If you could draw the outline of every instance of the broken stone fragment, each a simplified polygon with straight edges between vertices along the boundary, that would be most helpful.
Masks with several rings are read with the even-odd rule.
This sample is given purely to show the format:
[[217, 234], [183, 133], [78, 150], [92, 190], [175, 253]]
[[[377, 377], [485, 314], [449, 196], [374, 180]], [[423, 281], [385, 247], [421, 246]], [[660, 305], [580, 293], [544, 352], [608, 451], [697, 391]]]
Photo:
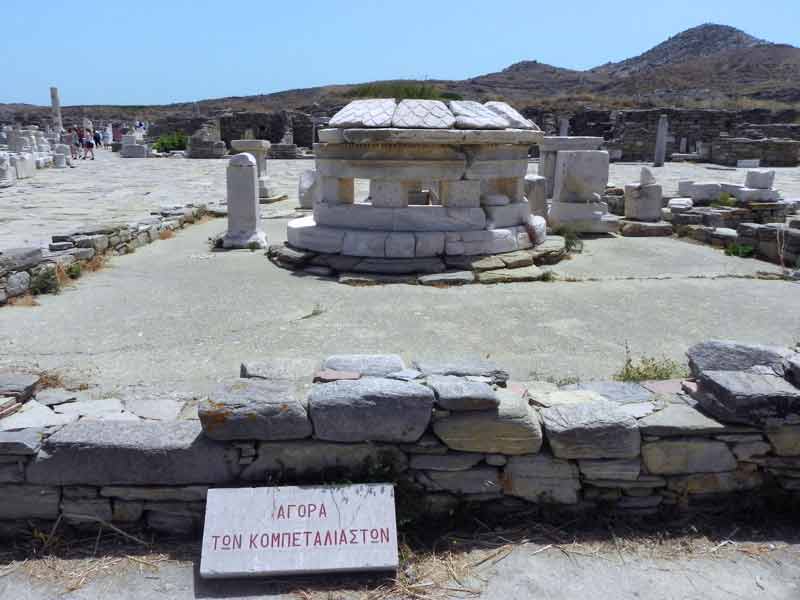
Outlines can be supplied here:
[[222, 385], [199, 404], [199, 416], [205, 435], [213, 439], [222, 440], [276, 440], [301, 439], [311, 435], [312, 428], [304, 405], [295, 398], [293, 386], [285, 382], [250, 379], [240, 379]]
[[793, 386], [782, 377], [776, 375], [747, 371], [703, 370], [698, 378], [701, 392], [698, 396], [698, 401], [705, 411], [723, 421], [758, 426], [800, 419], [800, 389]]
[[737, 465], [736, 459], [725, 443], [701, 438], [686, 438], [684, 439], [665, 440], [642, 444], [642, 458], [648, 472], [657, 475], [665, 475], [724, 472], [736, 469]]
[[535, 453], [540, 450], [543, 438], [538, 416], [535, 411], [521, 396], [499, 389], [496, 393], [499, 403], [496, 409], [492, 410], [454, 412], [443, 418], [436, 419], [433, 424], [434, 433], [451, 449], [463, 451], [514, 455]]
[[490, 467], [480, 467], [472, 469], [452, 472], [440, 471], [429, 471], [417, 473], [417, 480], [428, 489], [435, 491], [445, 491], [457, 494], [493, 494], [502, 495], [498, 468]]
[[230, 482], [236, 478], [240, 468], [229, 460], [226, 445], [212, 440], [203, 435], [200, 423], [196, 421], [157, 422], [153, 421], [81, 421], [66, 425], [47, 438], [35, 459], [29, 463], [26, 474], [30, 483], [49, 485], [174, 485]]
[[12, 371], [0, 371], [0, 397], [13, 397], [22, 402], [31, 397], [40, 379], [39, 375]]
[[361, 377], [360, 373], [352, 371], [340, 371], [329, 369], [318, 370], [314, 375], [313, 382], [316, 383], [328, 383], [340, 380], [355, 380]]
[[435, 375], [450, 375], [463, 377], [470, 376], [481, 376], [491, 378], [492, 382], [496, 384], [505, 385], [509, 377], [508, 372], [502, 369], [492, 362], [480, 359], [457, 359], [448, 361], [436, 360], [425, 360], [415, 361], [414, 366], [426, 376]]
[[640, 434], [635, 419], [622, 410], [620, 406], [607, 400], [603, 399], [584, 402], [561, 404], [542, 409], [543, 424], [554, 455], [559, 458], [632, 458], [638, 456], [640, 448]]
[[0, 497], [2, 501], [0, 505], [0, 520], [25, 519], [37, 518], [46, 519], [55, 519], [58, 515], [61, 495], [60, 488], [35, 485], [22, 485], [10, 484], [8, 485], [0, 485]]
[[341, 354], [328, 357], [323, 363], [322, 368], [337, 371], [343, 371], [359, 373], [363, 376], [376, 377], [383, 377], [392, 373], [405, 369], [405, 365], [403, 359], [397, 355]]
[[244, 467], [240, 478], [246, 481], [267, 481], [279, 477], [292, 480], [312, 481], [321, 477], [331, 478], [335, 477], [355, 479], [380, 473], [384, 475], [401, 473], [407, 469], [406, 455], [394, 446], [363, 443], [359, 444], [345, 444], [324, 442], [317, 440], [302, 440], [304, 441], [262, 442], [258, 445], [258, 458], [252, 463]]
[[574, 504], [578, 502], [578, 493], [581, 487], [577, 466], [565, 460], [561, 460], [544, 454], [533, 456], [514, 456], [509, 458], [503, 473], [503, 486], [506, 494], [519, 497], [532, 502]]
[[426, 383], [435, 392], [437, 406], [443, 409], [455, 411], [474, 410], [487, 410], [496, 408], [499, 404], [497, 396], [491, 386], [485, 383], [470, 381], [460, 377], [452, 376], [434, 375], [427, 378]]
[[694, 345], [687, 352], [690, 368], [694, 376], [698, 376], [702, 372], [707, 370], [718, 371], [744, 371], [756, 366], [767, 366], [774, 370], [776, 374], [783, 375], [784, 369], [784, 360], [791, 357], [794, 353], [790, 350], [780, 347], [742, 344], [734, 342], [713, 340]]
[[[315, 437], [322, 440], [344, 442], [374, 441], [393, 442], [414, 442], [422, 436], [431, 418], [435, 394], [430, 389], [417, 383], [373, 377], [367, 377], [354, 381], [342, 380], [324, 384], [314, 384], [309, 397], [309, 411], [314, 427]], [[402, 369], [404, 365], [383, 365], [390, 372]]]
[[409, 462], [409, 468], [414, 469], [437, 471], [463, 471], [473, 467], [483, 460], [483, 455], [476, 453], [466, 453], [452, 452], [443, 455], [421, 454], [412, 455]]

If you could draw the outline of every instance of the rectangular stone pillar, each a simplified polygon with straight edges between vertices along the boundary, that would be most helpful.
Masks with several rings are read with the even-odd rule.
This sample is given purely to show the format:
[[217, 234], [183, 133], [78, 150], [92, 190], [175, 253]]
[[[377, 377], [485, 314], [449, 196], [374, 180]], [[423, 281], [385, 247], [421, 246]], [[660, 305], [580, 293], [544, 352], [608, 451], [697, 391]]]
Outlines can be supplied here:
[[63, 125], [58, 88], [56, 87], [50, 87], [51, 104], [53, 121], [56, 131], [59, 135], [63, 130]]
[[354, 203], [355, 189], [353, 178], [340, 178], [325, 176], [321, 176], [320, 179], [322, 202], [333, 204], [350, 204]]
[[656, 138], [655, 154], [654, 159], [653, 166], [658, 167], [663, 166], [666, 158], [666, 153], [668, 129], [668, 120], [667, 115], [662, 114], [659, 119]]
[[229, 160], [226, 173], [228, 220], [228, 229], [222, 241], [223, 248], [266, 248], [266, 236], [260, 229], [260, 206], [258, 192], [258, 172], [255, 158], [251, 154], [243, 153], [235, 156]]

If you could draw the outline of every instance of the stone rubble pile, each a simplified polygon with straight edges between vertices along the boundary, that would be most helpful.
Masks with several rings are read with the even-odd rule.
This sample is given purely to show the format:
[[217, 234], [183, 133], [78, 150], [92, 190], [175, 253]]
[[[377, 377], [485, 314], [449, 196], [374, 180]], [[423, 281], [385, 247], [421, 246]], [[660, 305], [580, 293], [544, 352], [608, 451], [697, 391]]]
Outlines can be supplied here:
[[800, 220], [792, 215], [798, 208], [796, 201], [782, 200], [779, 191], [774, 188], [775, 171], [764, 169], [752, 169], [747, 171], [745, 185], [708, 182], [679, 182], [679, 193], [688, 197], [672, 198], [664, 210], [664, 218], [670, 221], [676, 231], [697, 241], [723, 248], [734, 246], [748, 246], [755, 256], [792, 268], [799, 264], [800, 252]]
[[62, 390], [36, 390], [37, 378], [18, 374], [0, 375], [0, 405], [37, 403], [51, 417], [34, 428], [35, 416], [13, 422], [22, 411], [0, 418], [0, 422], [0, 532], [13, 531], [23, 520], [64, 518], [71, 523], [99, 519], [125, 525], [140, 521], [156, 531], [195, 533], [203, 519], [205, 493], [209, 486], [254, 485], [348, 481], [392, 481], [413, 494], [421, 512], [444, 516], [463, 502], [487, 502], [499, 510], [514, 510], [531, 503], [631, 515], [656, 515], [659, 511], [718, 506], [729, 496], [740, 507], [747, 493], [792, 499], [800, 492], [800, 354], [789, 349], [715, 341], [696, 345], [687, 352], [693, 379], [632, 383], [601, 381], [561, 386], [539, 381], [514, 382], [502, 368], [485, 360], [444, 359], [416, 361], [409, 365], [398, 355], [335, 355], [324, 360], [312, 378], [303, 375], [306, 364], [280, 360], [243, 362], [239, 376], [223, 382], [200, 401], [196, 420], [143, 421], [117, 403], [89, 413], [87, 405]]
[[13, 186], [19, 180], [33, 177], [37, 169], [41, 169], [50, 167], [65, 168], [70, 162], [70, 156], [69, 147], [60, 143], [59, 135], [47, 135], [36, 126], [29, 126], [23, 129], [16, 129], [10, 126], [3, 126], [0, 130], [0, 188]]
[[624, 192], [624, 208], [625, 218], [621, 223], [620, 233], [624, 236], [671, 236], [673, 232], [672, 224], [662, 219], [663, 201], [663, 193], [661, 185], [657, 184], [652, 172], [644, 166], [641, 171], [640, 182], [625, 185]]
[[106, 255], [121, 255], [135, 252], [136, 248], [160, 239], [164, 230], [174, 231], [194, 222], [206, 213], [206, 205], [190, 205], [183, 206], [163, 206], [146, 218], [129, 224], [110, 224], [83, 228], [79, 231], [53, 236], [48, 248], [26, 247], [0, 250], [0, 307], [10, 299], [30, 293], [50, 293], [59, 287], [54, 283], [60, 276], [59, 271], [68, 274], [70, 270], [83, 265], [97, 256]]

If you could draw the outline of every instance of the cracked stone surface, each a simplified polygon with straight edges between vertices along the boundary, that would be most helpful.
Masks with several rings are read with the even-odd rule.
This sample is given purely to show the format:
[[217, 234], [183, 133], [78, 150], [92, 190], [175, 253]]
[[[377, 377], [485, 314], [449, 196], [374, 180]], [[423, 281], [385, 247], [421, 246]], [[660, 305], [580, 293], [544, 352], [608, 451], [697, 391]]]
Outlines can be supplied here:
[[329, 127], [340, 128], [376, 127], [390, 127], [392, 123], [392, 118], [395, 112], [396, 104], [393, 99], [371, 99], [367, 100], [355, 100], [350, 103], [332, 117], [329, 123]]
[[399, 103], [392, 119], [392, 126], [403, 128], [417, 128], [444, 129], [453, 127], [456, 119], [443, 102], [436, 100], [410, 100], [406, 99]]

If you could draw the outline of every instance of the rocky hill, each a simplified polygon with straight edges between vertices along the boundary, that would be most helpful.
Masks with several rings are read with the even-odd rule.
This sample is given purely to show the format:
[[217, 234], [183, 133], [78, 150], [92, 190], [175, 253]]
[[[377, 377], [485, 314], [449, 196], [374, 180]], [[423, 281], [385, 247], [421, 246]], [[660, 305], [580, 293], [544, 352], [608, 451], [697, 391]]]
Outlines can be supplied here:
[[725, 25], [705, 24], [684, 31], [678, 34], [637, 56], [615, 63], [610, 63], [591, 69], [592, 73], [606, 75], [613, 77], [628, 77], [647, 70], [692, 61], [732, 50], [752, 48], [763, 45], [770, 45], [770, 42], [756, 38], [738, 29]]
[[[518, 62], [498, 72], [481, 75], [464, 80], [388, 81], [297, 89], [264, 95], [211, 99], [198, 102], [203, 115], [212, 116], [234, 111], [267, 111], [290, 109], [329, 115], [354, 97], [366, 97], [371, 94], [400, 97], [423, 88], [434, 97], [460, 97], [479, 100], [504, 99], [521, 108], [535, 107], [565, 110], [588, 106], [599, 108], [643, 108], [665, 106], [681, 106], [727, 108], [753, 107], [780, 108], [800, 104], [800, 49], [789, 45], [771, 43], [726, 25], [704, 24], [678, 34], [635, 57], [583, 71], [570, 70], [532, 60]], [[158, 106], [77, 106], [64, 108], [65, 120], [77, 120], [84, 116], [100, 119], [153, 119], [166, 115], [183, 115], [191, 113], [193, 102]], [[0, 105], [0, 122], [46, 117], [48, 108], [26, 105]]]

